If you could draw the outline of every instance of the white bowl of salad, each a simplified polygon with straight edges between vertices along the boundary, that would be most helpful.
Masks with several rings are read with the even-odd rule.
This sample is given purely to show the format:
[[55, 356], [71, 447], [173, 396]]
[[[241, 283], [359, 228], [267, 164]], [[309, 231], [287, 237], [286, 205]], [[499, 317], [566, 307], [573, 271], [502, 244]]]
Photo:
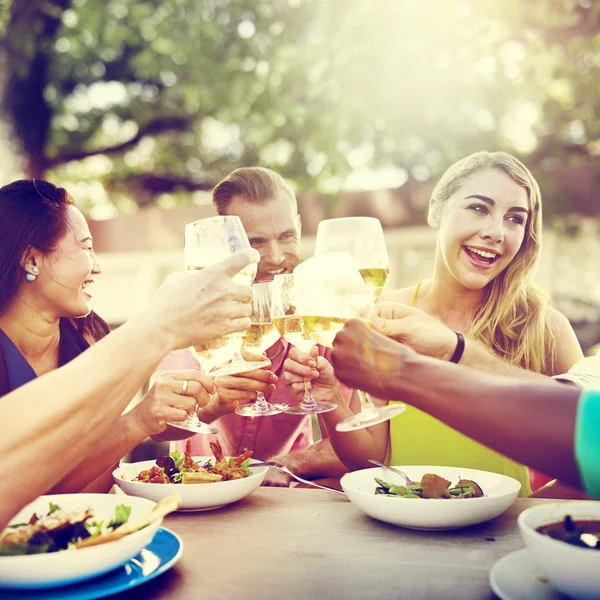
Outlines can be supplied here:
[[113, 473], [114, 482], [127, 494], [133, 496], [140, 496], [157, 502], [173, 494], [178, 494], [181, 498], [181, 511], [195, 511], [216, 509], [240, 500], [250, 495], [261, 485], [267, 473], [268, 467], [250, 467], [252, 451], [249, 451], [237, 457], [223, 457], [219, 443], [210, 443], [215, 456], [191, 456], [189, 439], [185, 455], [176, 450], [154, 461], [146, 461], [131, 463], [122, 463]]
[[342, 487], [351, 502], [368, 515], [376, 519], [396, 525], [413, 529], [440, 530], [456, 529], [484, 522], [497, 517], [509, 508], [518, 495], [521, 487], [517, 480], [500, 474], [473, 469], [441, 466], [396, 466], [415, 483], [410, 485], [399, 475], [378, 467], [356, 471], [346, 474], [341, 480]]
[[[66, 494], [41, 496], [20, 511], [5, 530], [0, 533], [0, 587], [19, 588], [39, 588], [65, 585], [100, 575], [119, 567], [127, 562], [151, 542], [163, 519], [147, 520], [143, 518], [156, 507], [156, 503], [144, 498], [118, 496], [105, 494]], [[136, 523], [139, 518], [148, 525], [120, 537], [116, 534], [120, 526], [129, 523]]]

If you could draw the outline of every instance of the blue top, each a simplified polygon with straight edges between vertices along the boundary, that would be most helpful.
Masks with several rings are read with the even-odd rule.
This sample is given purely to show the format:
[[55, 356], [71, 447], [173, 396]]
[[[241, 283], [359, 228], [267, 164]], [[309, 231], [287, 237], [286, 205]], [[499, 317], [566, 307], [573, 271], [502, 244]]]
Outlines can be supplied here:
[[575, 438], [575, 454], [578, 464], [584, 488], [588, 495], [594, 498], [600, 498], [600, 391], [587, 390], [582, 393], [578, 405]]
[[[0, 349], [6, 363], [8, 378], [8, 388], [7, 393], [31, 381], [37, 377], [34, 371], [15, 345], [4, 332], [0, 329]], [[60, 318], [60, 326], [59, 357], [58, 366], [62, 367], [88, 348], [89, 344], [85, 339], [66, 318]]]

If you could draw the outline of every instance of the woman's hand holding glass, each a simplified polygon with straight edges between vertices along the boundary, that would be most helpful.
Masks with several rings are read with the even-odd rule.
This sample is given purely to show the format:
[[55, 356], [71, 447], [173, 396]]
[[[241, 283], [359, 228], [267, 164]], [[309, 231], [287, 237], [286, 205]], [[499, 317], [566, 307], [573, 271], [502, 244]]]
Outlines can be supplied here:
[[254, 249], [238, 252], [219, 263], [190, 275], [176, 274], [170, 276], [157, 292], [144, 312], [144, 321], [150, 329], [161, 322], [161, 332], [176, 336], [170, 345], [173, 349], [189, 347], [192, 343], [207, 343], [214, 339], [233, 332], [243, 331], [250, 326], [252, 291], [249, 284], [242, 284], [233, 280], [234, 275], [241, 269], [255, 264], [260, 258]]
[[[185, 263], [188, 274], [194, 276], [197, 271], [205, 270], [215, 263], [242, 249], [250, 249], [250, 245], [240, 219], [235, 216], [221, 216], [201, 220], [185, 225]], [[247, 326], [243, 328], [236, 327], [230, 337], [214, 336], [209, 339], [195, 339], [190, 349], [206, 371], [216, 376], [241, 373], [265, 366], [268, 362], [264, 357], [253, 361], [246, 361], [240, 352], [242, 339], [238, 332], [246, 331], [251, 324], [246, 321]], [[256, 276], [257, 268], [256, 262], [246, 265], [233, 275], [234, 282], [249, 286]], [[260, 258], [256, 252], [254, 256]]]
[[[252, 291], [249, 287], [256, 275], [257, 263], [260, 257], [256, 251], [251, 249], [245, 232], [238, 217], [217, 217], [188, 224], [185, 230], [185, 261], [188, 274], [186, 281], [188, 287], [196, 287], [196, 300], [199, 306], [203, 307], [207, 318], [201, 331], [191, 326], [188, 344], [195, 357], [204, 358], [205, 371], [212, 357], [210, 350], [228, 345], [222, 341], [226, 336], [247, 330], [250, 325]], [[195, 411], [182, 423], [168, 423], [174, 427], [195, 433], [216, 433], [218, 429], [200, 422]], [[247, 363], [240, 356], [242, 371], [260, 367], [265, 362]], [[181, 394], [186, 397], [189, 381], [183, 380]], [[234, 345], [232, 344], [233, 362], [226, 366], [231, 370], [237, 358]], [[190, 311], [184, 309], [176, 318], [185, 317]], [[177, 284], [179, 288], [187, 286], [182, 282]], [[185, 296], [189, 303], [189, 295]]]
[[[135, 424], [148, 436], [153, 436], [163, 432], [169, 423], [177, 424], [185, 421], [201, 407], [205, 406], [210, 402], [211, 396], [215, 391], [215, 387], [212, 377], [196, 369], [165, 371], [160, 374], [142, 401], [131, 410], [130, 414], [135, 420]], [[207, 433], [212, 433], [208, 429], [207, 425]]]
[[382, 302], [375, 305], [371, 321], [373, 329], [397, 341], [409, 346], [420, 354], [443, 360], [448, 360], [452, 357], [457, 341], [456, 333], [438, 319], [416, 308], [396, 302]]

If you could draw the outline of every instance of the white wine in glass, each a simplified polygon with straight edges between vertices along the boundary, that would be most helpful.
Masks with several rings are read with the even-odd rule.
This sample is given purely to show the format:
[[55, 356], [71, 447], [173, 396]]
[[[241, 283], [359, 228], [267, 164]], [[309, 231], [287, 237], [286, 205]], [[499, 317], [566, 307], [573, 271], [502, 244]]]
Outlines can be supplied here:
[[[353, 259], [365, 284], [371, 291], [371, 302], [377, 302], [389, 278], [390, 272], [388, 255], [382, 226], [378, 219], [367, 217], [351, 217], [325, 220], [320, 222], [317, 233], [315, 257], [334, 252], [348, 252]], [[369, 397], [360, 390], [357, 390], [361, 403], [361, 411], [337, 424], [336, 431], [350, 431], [375, 425], [390, 419], [404, 411], [406, 407], [401, 404], [376, 407]], [[365, 317], [359, 313], [358, 317]]]
[[370, 217], [348, 217], [324, 220], [319, 223], [316, 241], [315, 256], [333, 252], [348, 252], [354, 260], [366, 285], [372, 290], [374, 302], [378, 300], [388, 281], [390, 274], [389, 259], [382, 226], [378, 219]]
[[[214, 217], [193, 222], [186, 225], [185, 230], [185, 236], [184, 259], [187, 273], [191, 274], [204, 268], [221, 261], [239, 250], [250, 247], [246, 234], [238, 217]], [[212, 340], [202, 344], [194, 345], [189, 349], [208, 373], [211, 367], [231, 359], [233, 353], [229, 336]], [[214, 434], [220, 432], [217, 428], [200, 421], [196, 413], [192, 413], [185, 421], [178, 423], [168, 423], [172, 427], [193, 433]], [[250, 285], [256, 275], [257, 265], [252, 263], [240, 271], [234, 278], [238, 283]]]
[[[272, 282], [261, 282], [253, 284], [253, 298], [251, 320], [251, 328], [242, 333], [243, 349], [254, 356], [259, 356], [279, 340], [280, 336], [272, 321]], [[237, 407], [235, 413], [247, 417], [270, 416], [282, 413], [287, 408], [287, 404], [279, 403], [269, 403], [262, 392], [258, 392], [256, 400], [253, 404]]]
[[[282, 337], [289, 343], [299, 348], [304, 352], [308, 353], [318, 342], [307, 330], [304, 326], [308, 319], [312, 321], [313, 317], [306, 317], [296, 314], [296, 302], [294, 292], [294, 274], [283, 274], [274, 276], [273, 286], [272, 307], [273, 323]], [[304, 396], [300, 404], [289, 406], [285, 412], [289, 414], [301, 415], [312, 414], [317, 414], [330, 411], [336, 408], [337, 404], [328, 402], [319, 402], [312, 396], [310, 380], [304, 379]]]
[[[236, 216], [218, 216], [193, 222], [186, 225], [185, 230], [185, 261], [188, 274], [221, 261], [241, 249], [250, 249], [250, 244], [240, 219]], [[201, 359], [203, 354], [208, 367], [212, 368], [211, 376], [232, 375], [264, 367], [270, 363], [267, 359], [248, 361], [244, 360], [240, 352], [242, 341], [240, 333], [235, 333], [228, 336], [230, 347], [227, 351], [222, 342], [215, 342], [214, 346], [218, 346], [219, 352], [215, 352], [210, 349], [197, 348], [191, 352], [199, 353]], [[251, 285], [257, 273], [257, 264], [252, 264], [239, 271], [233, 278], [239, 284]]]

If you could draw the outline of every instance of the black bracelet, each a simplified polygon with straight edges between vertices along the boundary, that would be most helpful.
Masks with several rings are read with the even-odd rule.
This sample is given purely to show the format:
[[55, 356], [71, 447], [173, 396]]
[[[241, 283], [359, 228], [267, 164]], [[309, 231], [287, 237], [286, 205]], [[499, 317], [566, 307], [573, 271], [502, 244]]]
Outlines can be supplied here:
[[455, 332], [457, 337], [457, 344], [453, 354], [451, 358], [450, 357], [450, 362], [457, 363], [459, 362], [463, 354], [465, 346], [465, 340], [463, 335], [459, 332]]

